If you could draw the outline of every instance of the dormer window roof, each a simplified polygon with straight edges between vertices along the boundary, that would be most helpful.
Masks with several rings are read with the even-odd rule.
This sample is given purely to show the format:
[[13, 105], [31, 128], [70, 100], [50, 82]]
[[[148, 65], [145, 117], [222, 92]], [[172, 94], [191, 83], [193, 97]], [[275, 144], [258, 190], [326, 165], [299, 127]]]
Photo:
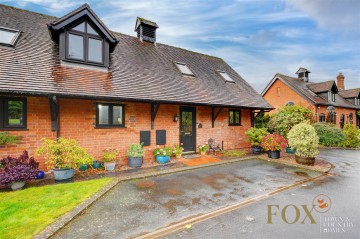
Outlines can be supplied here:
[[176, 65], [180, 71], [183, 75], [194, 76], [193, 72], [190, 69], [185, 63], [177, 62], [175, 62]]
[[223, 79], [227, 82], [235, 83], [235, 81], [224, 71], [218, 70], [218, 72]]
[[11, 47], [15, 46], [15, 45], [18, 40], [20, 35], [20, 31], [7, 28], [1, 27], [0, 28], [0, 44], [2, 45], [13, 46]]
[[114, 49], [118, 41], [106, 26], [102, 22], [86, 3], [79, 8], [64, 16], [56, 20], [49, 25], [49, 29], [53, 40], [54, 41], [59, 43], [60, 55], [61, 60], [89, 65], [109, 67], [109, 62], [110, 54]]

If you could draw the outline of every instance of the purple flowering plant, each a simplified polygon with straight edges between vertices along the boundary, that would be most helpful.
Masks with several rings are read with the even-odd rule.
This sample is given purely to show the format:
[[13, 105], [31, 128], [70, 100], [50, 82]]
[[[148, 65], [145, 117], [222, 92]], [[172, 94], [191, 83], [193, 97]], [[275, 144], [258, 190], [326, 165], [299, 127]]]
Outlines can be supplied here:
[[26, 150], [17, 158], [8, 156], [0, 160], [0, 185], [6, 185], [15, 182], [28, 181], [36, 177], [38, 171], [38, 167], [39, 163], [35, 161], [33, 157], [30, 158]]

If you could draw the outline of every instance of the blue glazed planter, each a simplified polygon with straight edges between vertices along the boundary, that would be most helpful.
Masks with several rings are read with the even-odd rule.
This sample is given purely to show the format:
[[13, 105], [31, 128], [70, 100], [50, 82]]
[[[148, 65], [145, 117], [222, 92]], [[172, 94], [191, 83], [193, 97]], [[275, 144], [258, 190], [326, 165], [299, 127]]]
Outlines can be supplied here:
[[164, 164], [169, 162], [170, 160], [170, 156], [156, 156], [156, 161], [160, 164]]
[[38, 170], [36, 177], [36, 179], [43, 179], [45, 175], [44, 171]]

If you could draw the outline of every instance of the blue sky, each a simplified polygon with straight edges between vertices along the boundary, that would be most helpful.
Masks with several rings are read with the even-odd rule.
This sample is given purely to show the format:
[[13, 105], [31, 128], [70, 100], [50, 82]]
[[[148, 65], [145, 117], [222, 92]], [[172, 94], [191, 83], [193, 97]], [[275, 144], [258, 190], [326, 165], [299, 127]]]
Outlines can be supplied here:
[[[345, 88], [351, 88], [360, 87], [360, 0], [245, 0], [221, 1], [215, 0], [205, 1], [187, 0], [183, 1], [163, 0], [112, 0], [102, 1], [88, 0], [88, 4], [111, 30], [135, 36], [134, 28], [136, 16], [140, 16], [156, 22], [160, 27], [157, 32], [157, 41], [163, 43], [196, 51], [220, 57], [226, 61], [247, 81], [260, 93], [276, 73], [281, 73], [293, 76], [300, 66], [307, 68], [311, 71], [310, 80], [315, 82], [334, 79], [340, 71], [345, 75]], [[79, 6], [86, 1], [55, 0], [0, 0], [0, 3], [60, 17]]]

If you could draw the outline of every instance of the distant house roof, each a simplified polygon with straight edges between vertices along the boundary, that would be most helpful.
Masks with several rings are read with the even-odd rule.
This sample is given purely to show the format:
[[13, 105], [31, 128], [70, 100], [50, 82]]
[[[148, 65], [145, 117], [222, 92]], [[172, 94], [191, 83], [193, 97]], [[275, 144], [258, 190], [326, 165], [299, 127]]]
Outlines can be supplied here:
[[336, 89], [335, 92], [339, 92], [338, 91], [336, 84], [334, 80], [330, 80], [330, 81], [321, 82], [317, 83], [308, 83], [307, 86], [309, 89], [315, 93], [318, 93], [327, 92], [334, 88]]
[[347, 99], [350, 98], [360, 98], [360, 88], [355, 88], [357, 89], [341, 90], [339, 93], [342, 97]]
[[[9, 93], [42, 95], [46, 96], [51, 94], [76, 98], [84, 98], [150, 102], [238, 107], [258, 109], [271, 109], [273, 108], [236, 72], [227, 64], [222, 59], [158, 43], [155, 45], [151, 43], [141, 42], [138, 38], [114, 32], [110, 32], [118, 42], [110, 56], [110, 65], [109, 70], [101, 70], [76, 68], [71, 65], [61, 64], [59, 56], [59, 45], [52, 41], [47, 26], [61, 23], [66, 18], [87, 9], [87, 4], [61, 18], [57, 18], [7, 6], [0, 4], [0, 26], [18, 29], [23, 33], [14, 49], [0, 48], [0, 93]], [[174, 62], [185, 62], [195, 76], [183, 76], [176, 66]], [[234, 80], [235, 84], [224, 81], [218, 73], [219, 70], [225, 72]]]
[[356, 106], [352, 104], [345, 99], [340, 95], [337, 96], [335, 102], [331, 102], [319, 96], [318, 93], [330, 91], [332, 87], [336, 86], [335, 81], [329, 81], [317, 83], [311, 82], [306, 82], [301, 79], [277, 73], [262, 92], [261, 94], [263, 97], [277, 79], [281, 81], [301, 96], [310, 103], [316, 105], [331, 105], [339, 107], [350, 108], [360, 109], [360, 106]]

